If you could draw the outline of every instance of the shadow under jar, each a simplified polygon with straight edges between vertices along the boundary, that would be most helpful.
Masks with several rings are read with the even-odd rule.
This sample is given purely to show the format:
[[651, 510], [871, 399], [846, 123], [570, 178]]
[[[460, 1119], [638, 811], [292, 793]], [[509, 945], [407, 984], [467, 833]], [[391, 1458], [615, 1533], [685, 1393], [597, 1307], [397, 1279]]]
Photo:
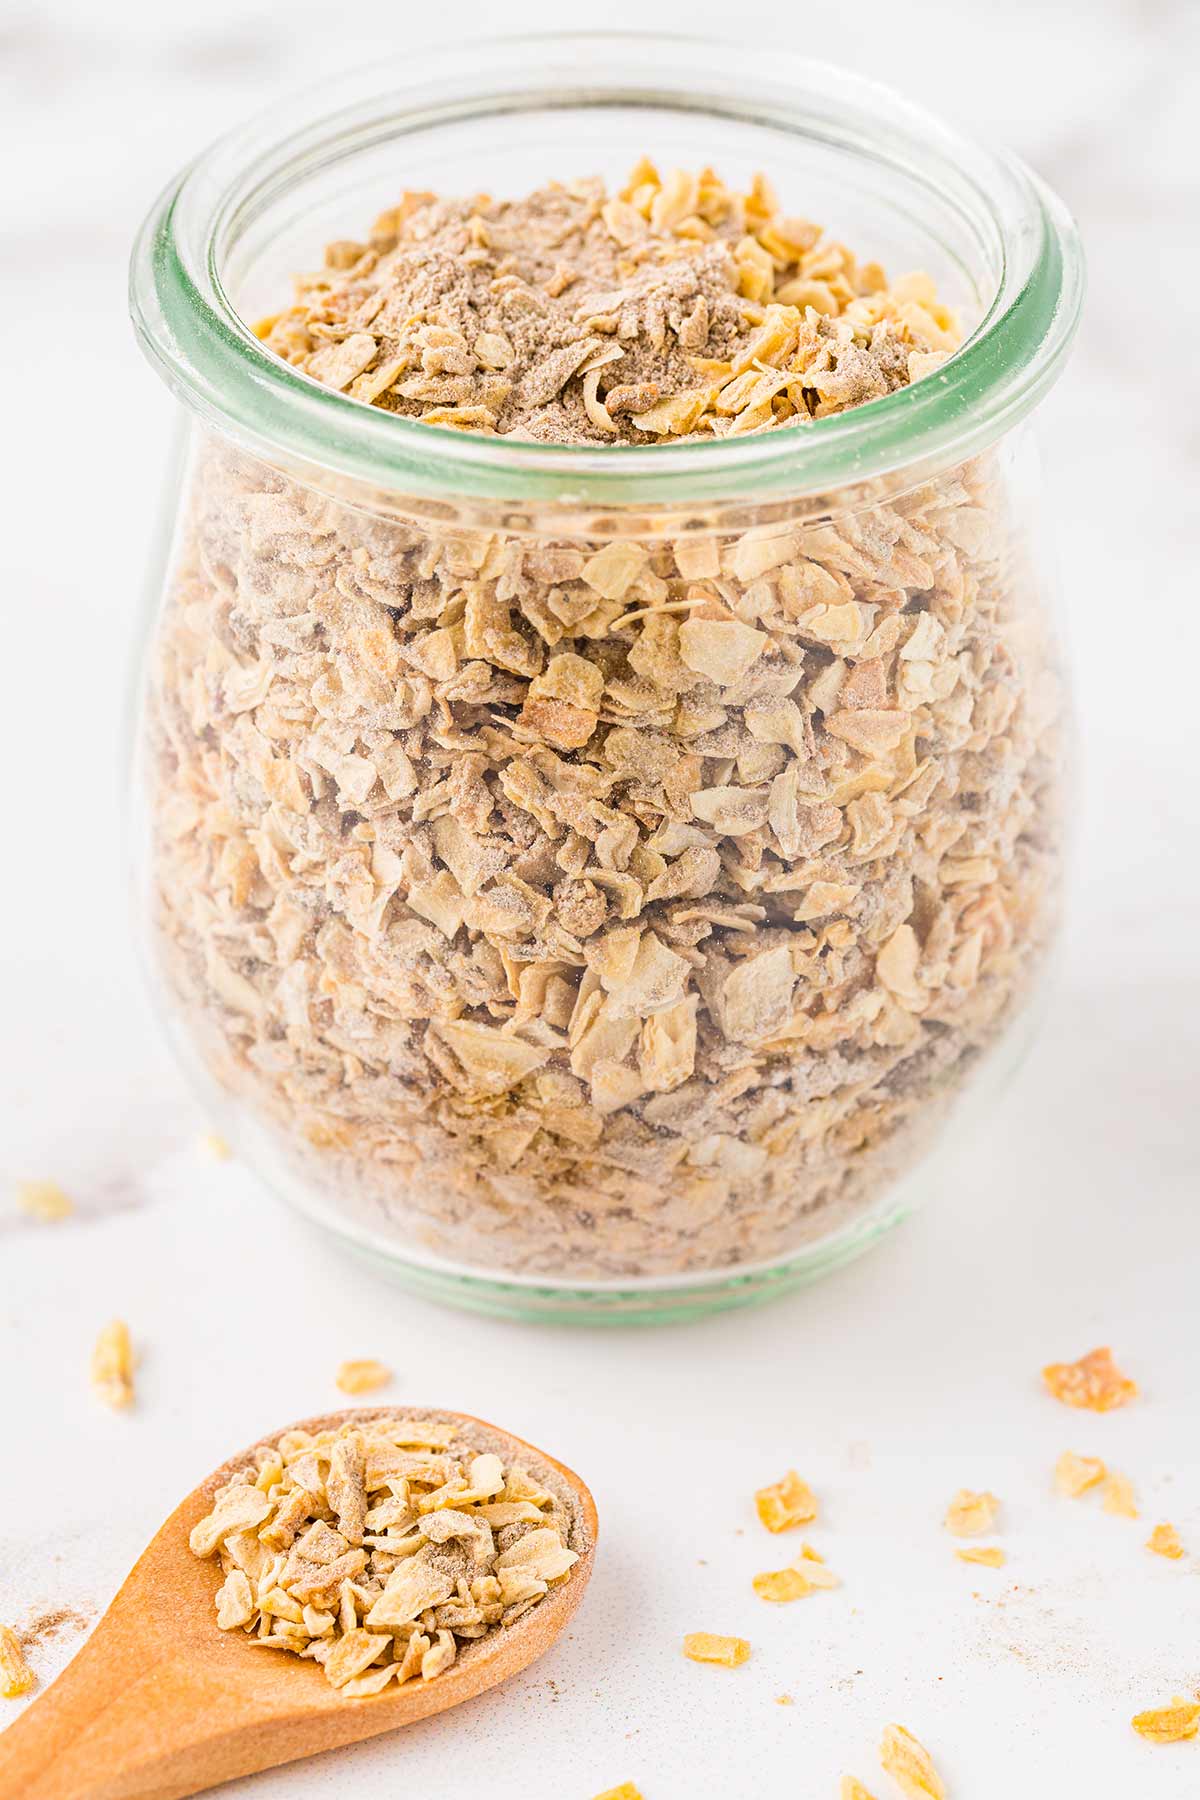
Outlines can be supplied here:
[[[173, 1034], [251, 1166], [298, 1207], [435, 1297], [491, 1311], [569, 1318], [664, 1318], [745, 1301], [811, 1277], [863, 1247], [913, 1202], [950, 1119], [1020, 1052], [1054, 928], [1061, 869], [1064, 716], [1037, 471], [1025, 419], [1059, 371], [1080, 310], [1080, 252], [1062, 206], [1014, 160], [977, 149], [880, 88], [814, 65], [671, 40], [593, 36], [477, 46], [351, 77], [217, 144], [164, 195], [135, 250], [132, 303], [142, 343], [184, 406], [186, 446], [149, 626], [141, 707], [139, 867], [147, 933]], [[852, 411], [757, 435], [644, 447], [542, 444], [426, 426], [324, 388], [267, 352], [247, 323], [287, 297], [291, 272], [409, 188], [519, 195], [551, 178], [622, 177], [643, 152], [664, 168], [717, 166], [732, 187], [767, 169], [785, 202], [897, 268], [926, 268], [966, 323], [964, 346], [934, 374]]]

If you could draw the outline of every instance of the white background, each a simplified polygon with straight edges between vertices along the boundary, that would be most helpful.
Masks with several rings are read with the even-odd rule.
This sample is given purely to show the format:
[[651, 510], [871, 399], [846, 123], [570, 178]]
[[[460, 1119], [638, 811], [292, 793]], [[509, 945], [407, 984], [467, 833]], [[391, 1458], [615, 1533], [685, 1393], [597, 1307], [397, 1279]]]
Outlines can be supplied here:
[[[287, 1219], [238, 1165], [206, 1162], [194, 1146], [202, 1123], [166, 1055], [138, 986], [119, 849], [128, 667], [171, 424], [167, 398], [137, 355], [125, 320], [124, 265], [132, 232], [160, 186], [204, 141], [294, 85], [425, 38], [433, 9], [286, 4], [23, 6], [9, 2], [0, 29], [4, 384], [3, 703], [5, 877], [0, 892], [0, 1392], [0, 1618], [16, 1623], [58, 1605], [96, 1615], [173, 1501], [236, 1445], [337, 1400], [331, 1375], [345, 1355], [377, 1355], [398, 1370], [393, 1397], [489, 1415], [575, 1464], [596, 1490], [605, 1538], [591, 1594], [567, 1641], [511, 1687], [437, 1723], [231, 1789], [241, 1797], [442, 1791], [468, 1778], [493, 1800], [581, 1800], [628, 1778], [651, 1800], [831, 1800], [843, 1769], [888, 1795], [872, 1750], [883, 1722], [901, 1720], [928, 1743], [961, 1800], [1183, 1800], [1200, 1792], [1200, 1741], [1158, 1750], [1129, 1731], [1131, 1712], [1200, 1687], [1199, 1202], [1200, 998], [1197, 921], [1200, 400], [1196, 348], [1200, 10], [1179, 0], [858, 1], [852, 6], [609, 4], [604, 22], [741, 33], [849, 63], [1027, 156], [1077, 212], [1092, 263], [1089, 309], [1073, 365], [1043, 414], [1076, 668], [1084, 748], [1076, 881], [1062, 977], [1043, 1038], [1023, 1073], [911, 1222], [862, 1263], [773, 1308], [652, 1333], [565, 1332], [462, 1318], [410, 1300]], [[784, 1560], [752, 1516], [750, 1493], [794, 1462], [823, 1497], [813, 1538], [846, 1580], [843, 1591], [774, 1610], [753, 1597], [749, 1576]], [[1040, 1363], [1110, 1340], [1144, 1387], [1138, 1406], [1105, 1419], [1063, 1413], [1039, 1391]], [[1107, 1456], [1138, 1482], [1145, 1518], [1134, 1525], [1052, 1497], [1049, 1469], [1064, 1446]], [[143, 1356], [136, 1412], [110, 1417], [89, 1398], [85, 1363], [95, 1329], [114, 1313], [129, 1318]], [[958, 1565], [938, 1520], [962, 1484], [999, 1492], [1010, 1564], [1000, 1573]], [[77, 1196], [78, 1218], [52, 1229], [20, 1219], [11, 1192], [18, 1177], [55, 1177]], [[749, 1636], [753, 1660], [733, 1674], [684, 1663], [677, 1645], [694, 1628]], [[1194, 1554], [1170, 1565], [1142, 1548], [1150, 1523], [1174, 1520]], [[461, 0], [442, 26], [464, 36], [496, 25], [498, 8]], [[515, 24], [563, 22], [562, 8], [514, 1]], [[74, 1644], [67, 1636], [39, 1654], [48, 1679]]]

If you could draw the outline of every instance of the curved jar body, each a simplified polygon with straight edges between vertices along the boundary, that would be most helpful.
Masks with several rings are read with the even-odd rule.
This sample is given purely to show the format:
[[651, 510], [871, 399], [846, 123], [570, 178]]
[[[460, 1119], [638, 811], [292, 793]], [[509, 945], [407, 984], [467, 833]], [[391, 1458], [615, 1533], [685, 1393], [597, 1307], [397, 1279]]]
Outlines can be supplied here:
[[1064, 711], [1032, 451], [1026, 426], [947, 434], [835, 481], [737, 475], [721, 491], [654, 493], [634, 472], [620, 496], [517, 469], [491, 494], [432, 442], [436, 481], [384, 474], [213, 415], [192, 423], [178, 514], [146, 660], [142, 733], [146, 923], [175, 1035], [221, 1095], [229, 1130], [252, 1164], [307, 1211], [442, 1296], [502, 1309], [628, 1316], [743, 1299], [813, 1273], [863, 1244], [914, 1198], [914, 1176], [983, 1070], [1012, 1059], [1046, 963], [1060, 884]]

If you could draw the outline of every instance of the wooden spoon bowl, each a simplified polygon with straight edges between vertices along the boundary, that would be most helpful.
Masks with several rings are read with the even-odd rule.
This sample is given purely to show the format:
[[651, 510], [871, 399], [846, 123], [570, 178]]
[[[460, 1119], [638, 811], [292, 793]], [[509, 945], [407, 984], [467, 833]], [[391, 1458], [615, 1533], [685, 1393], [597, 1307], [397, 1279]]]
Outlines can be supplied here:
[[[215, 1491], [251, 1459], [251, 1449], [227, 1461], [189, 1494], [154, 1537], [86, 1643], [56, 1681], [0, 1736], [0, 1800], [176, 1800], [240, 1776], [414, 1723], [471, 1699], [521, 1671], [552, 1646], [582, 1600], [592, 1569], [599, 1524], [592, 1494], [578, 1476], [539, 1449], [470, 1415], [441, 1412], [431, 1415], [458, 1423], [469, 1441], [472, 1427], [520, 1460], [550, 1467], [568, 1485], [580, 1507], [586, 1543], [568, 1577], [514, 1623], [464, 1648], [460, 1660], [434, 1679], [390, 1686], [378, 1695], [349, 1700], [330, 1685], [316, 1663], [252, 1647], [241, 1632], [219, 1630], [213, 1605], [220, 1565], [193, 1556], [187, 1540], [194, 1525], [211, 1510]], [[335, 1412], [300, 1421], [257, 1442], [274, 1441], [288, 1428], [314, 1432], [380, 1416], [379, 1406]]]

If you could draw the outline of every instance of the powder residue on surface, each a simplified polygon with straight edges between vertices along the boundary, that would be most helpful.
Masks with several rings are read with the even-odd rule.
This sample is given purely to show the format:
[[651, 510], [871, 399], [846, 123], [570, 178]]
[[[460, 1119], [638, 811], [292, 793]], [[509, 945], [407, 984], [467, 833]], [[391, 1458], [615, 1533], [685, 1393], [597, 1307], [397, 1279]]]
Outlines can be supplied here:
[[24, 1647], [28, 1649], [35, 1649], [47, 1642], [53, 1642], [67, 1632], [78, 1633], [87, 1630], [90, 1623], [88, 1616], [73, 1608], [58, 1607], [44, 1610], [19, 1625], [18, 1634]]

